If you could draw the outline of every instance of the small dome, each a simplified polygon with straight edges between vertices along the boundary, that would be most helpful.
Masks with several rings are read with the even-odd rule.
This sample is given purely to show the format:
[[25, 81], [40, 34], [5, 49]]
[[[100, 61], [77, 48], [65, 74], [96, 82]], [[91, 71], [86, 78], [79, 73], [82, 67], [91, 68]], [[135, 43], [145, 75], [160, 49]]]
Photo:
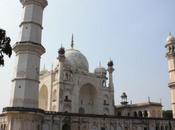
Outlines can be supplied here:
[[112, 60], [110, 60], [107, 65], [110, 67], [112, 67], [114, 65]]
[[[88, 62], [86, 58], [80, 51], [73, 49], [68, 49], [66, 50], [65, 51], [65, 59], [64, 64], [68, 67], [72, 68], [74, 70], [80, 70], [87, 71], [89, 70], [89, 66]], [[56, 59], [53, 64], [53, 69], [56, 69], [59, 65], [59, 61], [60, 60]]]
[[170, 34], [172, 33], [170, 33], [166, 40], [167, 43], [174, 42], [175, 42], [175, 37]]
[[49, 73], [49, 71], [45, 69], [44, 69], [40, 71], [40, 75], [45, 75], [43, 74]]
[[70, 65], [74, 70], [78, 70], [89, 71], [89, 65], [87, 60], [85, 56], [79, 51], [72, 48], [73, 49], [67, 49], [65, 52], [65, 59]]
[[58, 52], [60, 55], [64, 55], [65, 54], [65, 50], [62, 46], [58, 51]]
[[94, 70], [94, 73], [97, 75], [106, 75], [107, 72], [105, 68], [100, 66]]
[[124, 91], [121, 96], [121, 98], [127, 98], [127, 95]]

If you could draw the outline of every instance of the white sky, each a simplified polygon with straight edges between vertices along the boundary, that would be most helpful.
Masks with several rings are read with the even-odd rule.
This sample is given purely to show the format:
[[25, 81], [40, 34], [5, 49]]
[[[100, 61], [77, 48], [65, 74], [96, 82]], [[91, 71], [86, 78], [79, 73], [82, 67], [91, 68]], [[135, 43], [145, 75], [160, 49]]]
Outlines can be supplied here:
[[[52, 63], [57, 56], [57, 51], [61, 44], [66, 48], [70, 47], [71, 34], [74, 33], [75, 41], [75, 48], [79, 49], [88, 59], [91, 72], [101, 62], [103, 66], [107, 67], [107, 62], [110, 58], [113, 59], [115, 66], [114, 78], [115, 90], [115, 98], [117, 103], [119, 103], [121, 93], [125, 91], [128, 95], [129, 101], [132, 100], [133, 103], [147, 101], [147, 97], [150, 96], [152, 101], [156, 101], [159, 102], [161, 97], [165, 109], [170, 109], [170, 92], [167, 86], [168, 78], [167, 62], [165, 56], [166, 51], [164, 47], [166, 38], [169, 32], [175, 35], [175, 19], [174, 15], [175, 9], [174, 7], [175, 1], [173, 0], [118, 0], [62, 0], [52, 1], [50, 0], [49, 5], [44, 12], [44, 17], [43, 44], [45, 47], [47, 52], [42, 57], [42, 67], [45, 62], [47, 68], [50, 69]], [[0, 27], [7, 30], [7, 35], [11, 37], [12, 41], [12, 46], [18, 39], [19, 26], [21, 19], [20, 19], [22, 7], [18, 0], [0, 0]], [[0, 109], [1, 109], [9, 104], [11, 85], [11, 80], [13, 77], [13, 66], [15, 54], [12, 57], [9, 61], [8, 57], [5, 62], [5, 66], [0, 68]]]

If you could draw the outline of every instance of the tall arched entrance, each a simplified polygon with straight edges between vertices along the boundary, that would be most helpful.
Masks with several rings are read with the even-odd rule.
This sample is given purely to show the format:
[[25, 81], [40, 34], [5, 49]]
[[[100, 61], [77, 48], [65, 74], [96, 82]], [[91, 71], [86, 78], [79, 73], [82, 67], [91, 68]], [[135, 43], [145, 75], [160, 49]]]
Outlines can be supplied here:
[[39, 108], [46, 110], [48, 109], [48, 91], [46, 86], [44, 85], [40, 88], [39, 95]]
[[95, 87], [90, 84], [85, 84], [87, 85], [83, 85], [80, 89], [79, 94], [79, 111], [80, 109], [80, 108], [84, 108], [83, 113], [96, 114], [97, 114], [96, 107], [97, 109], [96, 105], [97, 106], [96, 100], [97, 96], [97, 92]]

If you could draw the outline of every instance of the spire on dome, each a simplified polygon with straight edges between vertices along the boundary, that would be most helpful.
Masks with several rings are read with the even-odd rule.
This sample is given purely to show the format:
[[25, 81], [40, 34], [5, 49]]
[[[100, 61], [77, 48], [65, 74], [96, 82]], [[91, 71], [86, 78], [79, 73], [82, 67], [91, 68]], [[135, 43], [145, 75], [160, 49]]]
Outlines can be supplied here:
[[72, 50], [74, 47], [74, 37], [72, 33], [71, 45]]

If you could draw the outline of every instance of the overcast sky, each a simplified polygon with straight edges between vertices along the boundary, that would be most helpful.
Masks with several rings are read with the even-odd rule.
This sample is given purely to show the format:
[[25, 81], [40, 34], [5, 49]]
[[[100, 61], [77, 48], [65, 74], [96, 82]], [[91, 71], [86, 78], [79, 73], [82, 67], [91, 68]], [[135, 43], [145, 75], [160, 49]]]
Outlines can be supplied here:
[[[88, 59], [91, 73], [98, 65], [100, 61], [103, 67], [107, 67], [107, 62], [110, 58], [114, 61], [115, 67], [114, 77], [115, 91], [115, 97], [116, 103], [120, 103], [120, 95], [125, 91], [128, 95], [128, 101], [132, 100], [133, 103], [142, 102], [147, 102], [148, 96], [150, 96], [151, 101], [158, 102], [162, 101], [164, 109], [170, 109], [170, 91], [167, 86], [168, 80], [168, 76], [167, 61], [165, 57], [166, 51], [164, 47], [166, 38], [171, 31], [175, 36], [175, 7], [174, 9], [175, 1], [173, 0], [50, 0], [47, 8], [45, 9], [44, 14], [43, 27], [44, 25], [42, 43], [46, 49], [46, 53], [42, 57], [41, 69], [45, 63], [47, 70], [50, 70], [51, 65], [57, 56], [57, 51], [61, 44], [66, 48], [70, 48], [71, 34], [74, 33], [75, 48], [81, 51]], [[19, 25], [21, 21], [22, 6], [18, 0], [0, 0], [0, 28], [7, 30], [7, 35], [11, 37], [12, 41], [12, 46], [18, 39]], [[0, 110], [3, 107], [8, 106], [10, 98], [11, 82], [13, 78], [13, 71], [15, 56], [14, 52], [11, 59], [6, 58], [4, 67], [0, 67]]]

